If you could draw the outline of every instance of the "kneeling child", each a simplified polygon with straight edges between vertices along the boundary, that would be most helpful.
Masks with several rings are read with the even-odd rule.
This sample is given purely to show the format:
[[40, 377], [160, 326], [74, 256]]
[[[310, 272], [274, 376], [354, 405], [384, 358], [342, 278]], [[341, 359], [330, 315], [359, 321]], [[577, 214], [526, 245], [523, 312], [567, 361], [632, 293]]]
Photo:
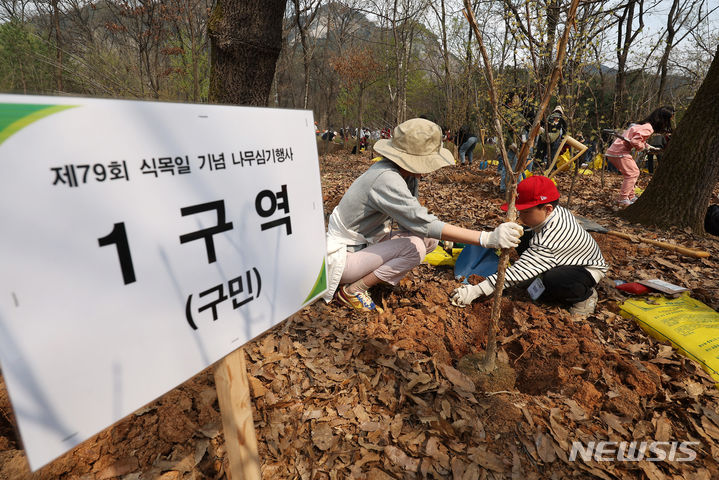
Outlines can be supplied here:
[[[536, 175], [527, 178], [518, 184], [516, 205], [520, 222], [527, 226], [517, 249], [520, 254], [519, 259], [506, 270], [505, 283], [507, 287], [535, 279], [535, 283], [530, 288], [536, 299], [558, 301], [569, 305], [571, 314], [586, 315], [594, 312], [598, 298], [595, 286], [609, 269], [595, 240], [579, 224], [570, 211], [558, 205], [560, 194], [553, 182], [547, 177]], [[479, 284], [462, 286], [452, 293], [452, 304], [463, 307], [482, 296], [489, 296], [494, 292], [497, 274], [493, 274]], [[501, 208], [506, 211], [509, 205], [505, 204]]]

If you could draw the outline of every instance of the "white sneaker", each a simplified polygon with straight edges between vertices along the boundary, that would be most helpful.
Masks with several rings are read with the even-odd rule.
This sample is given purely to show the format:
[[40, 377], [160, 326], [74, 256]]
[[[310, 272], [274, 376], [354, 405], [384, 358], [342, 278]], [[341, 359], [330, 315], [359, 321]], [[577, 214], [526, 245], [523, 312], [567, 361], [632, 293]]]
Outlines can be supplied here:
[[621, 206], [627, 206], [633, 204], [633, 201], [629, 199], [622, 199], [617, 201], [617, 204]]
[[589, 315], [594, 313], [598, 300], [598, 295], [595, 289], [593, 287], [591, 295], [583, 301], [575, 303], [569, 310], [571, 314], [578, 315]]

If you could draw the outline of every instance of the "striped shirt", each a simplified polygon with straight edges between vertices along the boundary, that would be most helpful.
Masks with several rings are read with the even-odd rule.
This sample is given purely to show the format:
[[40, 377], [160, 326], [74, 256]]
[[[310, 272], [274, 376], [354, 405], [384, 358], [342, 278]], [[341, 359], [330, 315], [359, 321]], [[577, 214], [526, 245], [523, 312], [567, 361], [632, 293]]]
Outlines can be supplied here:
[[[506, 270], [505, 286], [510, 286], [523, 281], [530, 280], [555, 267], [569, 265], [588, 267], [588, 271], [591, 275], [593, 269], [604, 273], [608, 270], [608, 266], [595, 240], [579, 224], [570, 211], [558, 205], [544, 224], [535, 231], [529, 243], [529, 247], [523, 252], [518, 260]], [[485, 279], [491, 286], [495, 287], [497, 274], [493, 274]]]

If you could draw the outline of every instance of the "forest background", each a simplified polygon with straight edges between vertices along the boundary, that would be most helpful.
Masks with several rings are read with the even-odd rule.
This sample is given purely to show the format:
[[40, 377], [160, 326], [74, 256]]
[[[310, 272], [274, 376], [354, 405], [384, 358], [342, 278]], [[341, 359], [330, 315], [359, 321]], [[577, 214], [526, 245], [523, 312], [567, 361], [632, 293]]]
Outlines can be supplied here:
[[[282, 28], [282, 46], [268, 104], [275, 107], [312, 109], [320, 129], [365, 126], [373, 130], [394, 126], [408, 118], [426, 115], [453, 131], [465, 123], [491, 130], [491, 110], [474, 37], [463, 15], [461, 1], [393, 0], [288, 0]], [[210, 39], [213, 2], [205, 0], [0, 0], [0, 91], [10, 93], [69, 95], [206, 103], [210, 94]], [[567, 59], [553, 103], [564, 106], [571, 134], [581, 130], [588, 139], [601, 128], [618, 128], [631, 120], [638, 120], [658, 105], [674, 105], [679, 120], [706, 75], [719, 43], [719, 5], [707, 0], [582, 0], [567, 51]], [[568, 0], [489, 0], [472, 3], [496, 74], [500, 96], [516, 91], [529, 101], [537, 101], [551, 67], [558, 29], [564, 22]]]

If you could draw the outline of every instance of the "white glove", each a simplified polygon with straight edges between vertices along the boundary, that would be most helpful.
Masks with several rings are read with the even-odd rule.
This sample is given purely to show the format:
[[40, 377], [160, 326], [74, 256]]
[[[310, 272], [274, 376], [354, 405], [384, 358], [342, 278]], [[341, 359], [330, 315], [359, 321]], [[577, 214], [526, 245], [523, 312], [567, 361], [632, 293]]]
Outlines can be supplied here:
[[494, 288], [486, 280], [477, 285], [465, 285], [454, 290], [451, 299], [451, 304], [460, 307], [464, 307], [468, 305], [477, 298], [493, 294]]
[[649, 145], [647, 144], [645, 148], [646, 151], [649, 152], [653, 152], [661, 150], [662, 149], [651, 145]]
[[462, 308], [470, 304], [474, 300], [479, 297], [483, 295], [481, 288], [477, 285], [465, 285], [454, 290], [451, 299], [451, 304]]
[[524, 232], [521, 226], [513, 222], [505, 222], [495, 228], [493, 232], [481, 232], [480, 239], [480, 245], [485, 248], [495, 249], [496, 248], [510, 248], [518, 246], [520, 242], [520, 238]]

